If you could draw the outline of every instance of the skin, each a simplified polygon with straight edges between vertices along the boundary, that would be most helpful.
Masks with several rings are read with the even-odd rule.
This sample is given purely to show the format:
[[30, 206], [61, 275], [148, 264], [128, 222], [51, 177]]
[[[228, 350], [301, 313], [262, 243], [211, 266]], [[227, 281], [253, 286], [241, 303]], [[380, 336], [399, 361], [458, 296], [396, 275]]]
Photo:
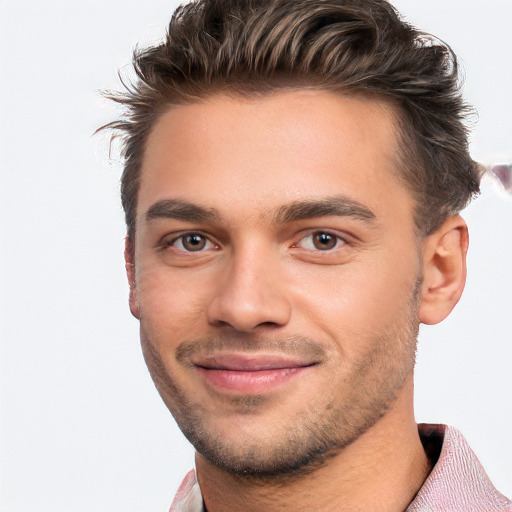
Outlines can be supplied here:
[[370, 99], [342, 98], [319, 90], [285, 91], [253, 100], [217, 95], [198, 103], [172, 109], [158, 121], [147, 141], [138, 202], [135, 241], [128, 241], [126, 253], [131, 312], [141, 321], [141, 338], [145, 359], [162, 398], [198, 452], [195, 465], [208, 512], [227, 510], [405, 510], [431, 469], [419, 440], [413, 410], [413, 370], [418, 322], [438, 323], [451, 311], [464, 287], [467, 230], [460, 216], [450, 217], [436, 233], [420, 239], [414, 229], [414, 197], [395, 176], [397, 147], [392, 108]]

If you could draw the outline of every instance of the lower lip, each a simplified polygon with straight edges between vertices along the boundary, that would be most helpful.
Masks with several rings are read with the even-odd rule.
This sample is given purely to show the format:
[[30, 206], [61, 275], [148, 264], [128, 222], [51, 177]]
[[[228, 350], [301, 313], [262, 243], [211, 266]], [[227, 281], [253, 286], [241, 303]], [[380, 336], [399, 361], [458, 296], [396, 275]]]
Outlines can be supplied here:
[[311, 367], [294, 367], [292, 368], [283, 368], [264, 370], [257, 370], [251, 371], [243, 370], [239, 371], [231, 370], [212, 369], [198, 368], [199, 371], [210, 385], [214, 387], [246, 394], [258, 394], [271, 391], [284, 384], [305, 371]]

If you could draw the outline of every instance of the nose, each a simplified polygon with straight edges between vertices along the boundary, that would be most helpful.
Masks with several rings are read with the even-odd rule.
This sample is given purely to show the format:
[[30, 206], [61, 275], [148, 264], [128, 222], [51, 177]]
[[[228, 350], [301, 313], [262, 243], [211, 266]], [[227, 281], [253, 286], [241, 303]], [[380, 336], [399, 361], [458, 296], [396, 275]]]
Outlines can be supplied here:
[[223, 277], [220, 281], [214, 297], [210, 303], [207, 312], [210, 325], [218, 327], [229, 326], [239, 332], [250, 332], [262, 327], [278, 327], [286, 325], [290, 321], [291, 311], [291, 305], [286, 295], [286, 286], [277, 264], [272, 264], [271, 257], [260, 252], [248, 251], [232, 258], [225, 270]]

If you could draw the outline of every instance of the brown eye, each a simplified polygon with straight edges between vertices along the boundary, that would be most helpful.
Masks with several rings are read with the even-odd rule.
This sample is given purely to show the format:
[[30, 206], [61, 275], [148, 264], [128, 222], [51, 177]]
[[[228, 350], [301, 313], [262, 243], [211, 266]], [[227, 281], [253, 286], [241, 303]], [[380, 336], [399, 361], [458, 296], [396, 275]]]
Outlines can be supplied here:
[[319, 250], [328, 250], [332, 249], [336, 247], [338, 241], [338, 237], [332, 234], [325, 232], [319, 232], [312, 235], [312, 239], [314, 247]]
[[176, 238], [169, 242], [165, 243], [166, 246], [171, 246], [179, 252], [188, 253], [197, 252], [201, 252], [207, 250], [213, 249], [217, 246], [207, 237], [199, 233], [189, 233], [180, 236]]
[[197, 234], [184, 235], [186, 236], [181, 237], [182, 243], [184, 249], [191, 252], [200, 251], [204, 249], [206, 245], [207, 241], [205, 237], [201, 235]]
[[305, 249], [312, 251], [328, 251], [339, 248], [347, 243], [345, 239], [340, 236], [328, 231], [315, 231], [302, 238], [296, 246]]

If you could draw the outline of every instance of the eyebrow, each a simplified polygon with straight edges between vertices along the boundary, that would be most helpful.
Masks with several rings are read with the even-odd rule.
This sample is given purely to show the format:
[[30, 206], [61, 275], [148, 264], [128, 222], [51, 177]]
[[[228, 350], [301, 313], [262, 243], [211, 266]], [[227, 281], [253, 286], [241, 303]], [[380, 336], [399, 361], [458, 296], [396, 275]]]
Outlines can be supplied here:
[[337, 216], [350, 217], [370, 223], [374, 222], [376, 218], [375, 214], [366, 206], [356, 201], [344, 196], [334, 196], [316, 200], [297, 201], [289, 204], [281, 206], [277, 211], [275, 218], [275, 223], [285, 223], [317, 217], [330, 216]]
[[[376, 216], [369, 208], [358, 202], [344, 196], [334, 196], [315, 200], [299, 200], [279, 207], [273, 217], [273, 221], [277, 224], [282, 224], [311, 218], [327, 216], [337, 216], [350, 217], [370, 223], [374, 221]], [[217, 210], [213, 208], [207, 208], [179, 199], [166, 199], [154, 203], [147, 211], [145, 215], [146, 220], [161, 219], [172, 219], [198, 223], [220, 221], [220, 216]]]
[[145, 215], [145, 220], [162, 219], [172, 219], [199, 223], [215, 221], [219, 219], [219, 214], [214, 208], [207, 208], [185, 201], [177, 199], [168, 199], [156, 202], [148, 209]]

